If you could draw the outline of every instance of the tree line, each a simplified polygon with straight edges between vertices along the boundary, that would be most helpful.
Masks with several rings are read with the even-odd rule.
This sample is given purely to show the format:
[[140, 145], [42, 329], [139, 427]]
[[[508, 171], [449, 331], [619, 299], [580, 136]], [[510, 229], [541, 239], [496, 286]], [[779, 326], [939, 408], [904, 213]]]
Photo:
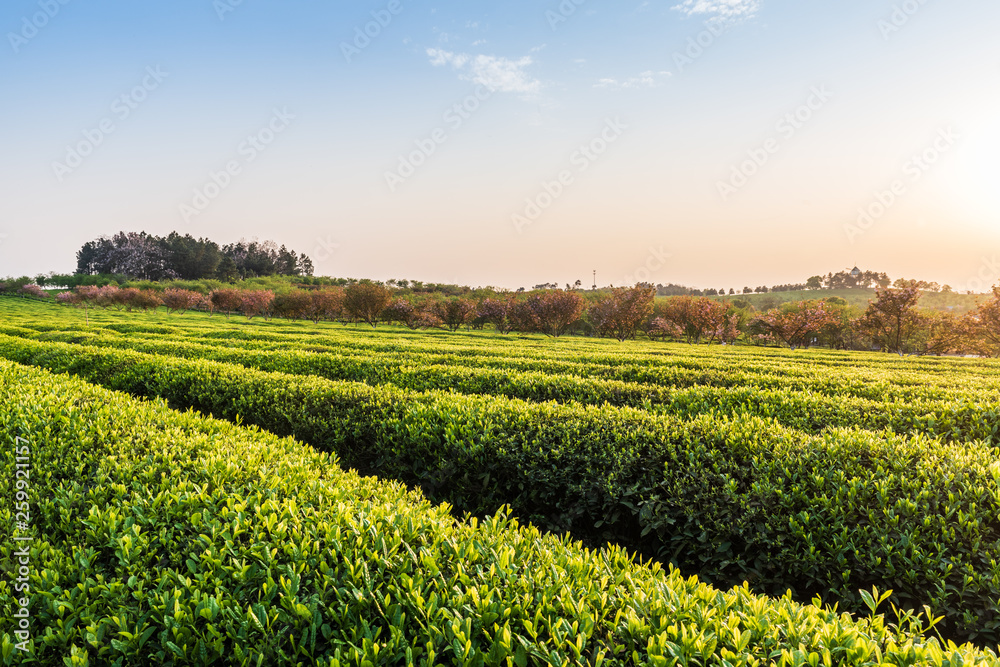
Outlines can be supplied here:
[[147, 280], [158, 281], [174, 279], [191, 280], [216, 279], [228, 282], [238, 279], [273, 275], [296, 276], [312, 276], [314, 269], [311, 259], [303, 253], [298, 254], [273, 241], [242, 241], [220, 247], [216, 242], [205, 238], [196, 239], [188, 234], [182, 236], [176, 232], [161, 237], [141, 232], [120, 232], [112, 236], [103, 236], [84, 244], [77, 253], [76, 276], [109, 275], [123, 277], [130, 280]]
[[[303, 254], [298, 255], [272, 241], [242, 241], [221, 247], [209, 240], [178, 235], [175, 231], [165, 237], [156, 237], [143, 233], [121, 232], [111, 237], [103, 237], [85, 244], [77, 254], [78, 266], [74, 274], [50, 274], [6, 280], [9, 293], [30, 282], [53, 287], [101, 286], [116, 283], [121, 287], [138, 282], [199, 281], [214, 288], [213, 283], [229, 283], [263, 277], [291, 277], [303, 285], [347, 285], [358, 281], [348, 278], [315, 277], [311, 260]], [[953, 293], [952, 287], [934, 282], [899, 279], [893, 282], [885, 272], [855, 270], [810, 277], [806, 282], [738, 288], [700, 289], [671, 283], [667, 284], [638, 283], [641, 287], [653, 288], [657, 297], [682, 296], [732, 296], [804, 291], [844, 289], [869, 289], [892, 286], [900, 289], [913, 283], [923, 291]], [[419, 293], [437, 293], [448, 296], [459, 296], [494, 289], [400, 279], [385, 281], [388, 287]], [[535, 285], [531, 291], [560, 289], [560, 285], [554, 282]], [[582, 280], [576, 280], [573, 284], [566, 283], [565, 290], [583, 290]], [[614, 287], [589, 291], [601, 292]], [[525, 293], [523, 286], [516, 293]]]
[[743, 295], [767, 293], [780, 293], [785, 292], [848, 289], [873, 289], [891, 287], [902, 289], [914, 283], [921, 290], [936, 292], [953, 292], [953, 287], [930, 281], [913, 280], [902, 278], [893, 281], [886, 273], [867, 270], [861, 271], [856, 269], [851, 271], [831, 272], [824, 276], [820, 275], [812, 276], [804, 283], [792, 283], [769, 286], [763, 285], [753, 287], [747, 286], [741, 288], [698, 289], [672, 284], [655, 286], [658, 296], [704, 296]]
[[[655, 288], [642, 286], [615, 289], [589, 298], [577, 290], [538, 290], [522, 294], [481, 289], [476, 297], [406, 292], [367, 280], [340, 286], [284, 290], [220, 288], [206, 293], [174, 287], [163, 290], [116, 286], [82, 286], [56, 295], [57, 302], [86, 309], [95, 308], [146, 311], [163, 307], [175, 313], [199, 311], [213, 315], [273, 318], [367, 324], [395, 324], [414, 329], [491, 329], [500, 334], [539, 333], [554, 337], [570, 334], [607, 337], [623, 341], [643, 336], [655, 341], [681, 341], [693, 344], [728, 344], [779, 345], [794, 349], [816, 345], [845, 350], [878, 350], [902, 354], [972, 354], [991, 357], [1000, 356], [1000, 287], [994, 288], [992, 299], [963, 316], [919, 310], [921, 290], [916, 282], [894, 287], [876, 287], [875, 296], [864, 309], [853, 307], [839, 297], [793, 302], [759, 313], [750, 306], [689, 295], [655, 300]], [[49, 294], [33, 283], [20, 288], [20, 296], [45, 299]]]

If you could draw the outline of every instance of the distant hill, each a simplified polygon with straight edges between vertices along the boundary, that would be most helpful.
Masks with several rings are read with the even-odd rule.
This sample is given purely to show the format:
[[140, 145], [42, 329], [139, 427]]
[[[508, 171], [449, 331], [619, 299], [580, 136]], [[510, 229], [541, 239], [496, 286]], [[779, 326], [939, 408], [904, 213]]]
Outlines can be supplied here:
[[[821, 299], [836, 296], [844, 299], [851, 305], [862, 309], [867, 307], [869, 301], [875, 299], [875, 290], [864, 288], [847, 288], [843, 289], [800, 290], [796, 291], [743, 294], [709, 297], [719, 300], [731, 301], [737, 299], [747, 301], [758, 310], [768, 310], [786, 302], [792, 302]], [[958, 314], [963, 314], [973, 309], [980, 303], [988, 300], [988, 295], [978, 294], [961, 294], [953, 292], [936, 292], [924, 291], [919, 304], [921, 308], [928, 310], [949, 311]]]

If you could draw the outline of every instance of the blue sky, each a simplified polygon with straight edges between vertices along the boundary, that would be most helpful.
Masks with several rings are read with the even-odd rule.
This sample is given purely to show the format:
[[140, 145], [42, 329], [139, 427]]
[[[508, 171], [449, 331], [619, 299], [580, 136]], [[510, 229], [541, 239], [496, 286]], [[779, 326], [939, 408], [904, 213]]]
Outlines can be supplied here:
[[223, 241], [270, 237], [315, 257], [318, 273], [339, 276], [416, 279], [514, 287], [589, 279], [595, 268], [601, 285], [647, 280], [717, 288], [792, 282], [854, 265], [953, 284], [957, 289], [985, 289], [1000, 280], [1000, 204], [995, 194], [1000, 152], [1000, 46], [1000, 3], [984, 0], [849, 0], [838, 2], [707, 0], [466, 3], [179, 0], [169, 3], [87, 3], [80, 0], [9, 0], [0, 9], [3, 154], [0, 158], [0, 275], [72, 270], [81, 243], [122, 229], [164, 234], [174, 230]]

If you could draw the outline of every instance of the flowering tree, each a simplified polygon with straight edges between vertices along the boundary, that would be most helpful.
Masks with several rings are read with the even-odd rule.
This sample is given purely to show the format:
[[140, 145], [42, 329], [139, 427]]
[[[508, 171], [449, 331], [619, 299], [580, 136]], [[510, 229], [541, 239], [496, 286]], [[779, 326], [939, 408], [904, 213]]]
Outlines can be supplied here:
[[916, 311], [916, 305], [920, 297], [920, 290], [914, 286], [899, 288], [880, 288], [876, 290], [876, 300], [869, 303], [868, 308], [859, 323], [862, 329], [871, 336], [876, 345], [886, 351], [903, 355], [909, 350], [914, 338], [926, 324], [926, 318]]
[[61, 304], [84, 308], [87, 326], [89, 326], [89, 308], [100, 288], [93, 286], [78, 286], [71, 292], [62, 292], [56, 296], [57, 302]]
[[803, 345], [807, 345], [811, 337], [818, 335], [821, 330], [837, 321], [836, 314], [832, 312], [824, 302], [803, 302], [786, 307], [782, 310], [774, 309], [758, 318], [759, 322], [763, 329], [775, 339], [784, 343], [794, 350]]
[[240, 310], [248, 320], [252, 320], [254, 316], [262, 315], [267, 319], [270, 314], [270, 309], [275, 297], [274, 292], [269, 290], [253, 290], [240, 292]]
[[417, 307], [414, 303], [407, 299], [400, 297], [393, 300], [382, 312], [382, 319], [388, 323], [398, 323], [414, 330], [420, 328], [426, 319], [426, 314], [422, 309]]
[[634, 339], [639, 327], [652, 312], [656, 288], [637, 286], [632, 288], [616, 288], [612, 295], [601, 300], [588, 309], [589, 318], [602, 336], [613, 337], [620, 341]]
[[342, 314], [345, 295], [343, 289], [339, 288], [318, 290], [310, 293], [310, 305], [305, 316], [317, 324], [321, 319], [326, 319], [332, 322], [337, 320]]
[[477, 316], [492, 324], [497, 332], [503, 334], [509, 333], [514, 328], [514, 323], [511, 319], [510, 315], [513, 304], [513, 297], [507, 299], [491, 298], [484, 299], [477, 307]]
[[462, 325], [467, 323], [476, 314], [476, 306], [474, 302], [458, 297], [435, 302], [429, 311], [434, 315], [452, 331], [457, 331]]
[[988, 302], [981, 305], [963, 318], [961, 328], [967, 348], [982, 356], [993, 357], [1000, 356], [1000, 286], [993, 288], [993, 298]]
[[163, 240], [145, 233], [121, 232], [111, 237], [102, 237], [95, 241], [85, 244], [77, 254], [78, 264], [77, 273], [84, 274], [102, 273], [109, 274], [121, 274], [134, 279], [158, 280], [177, 277], [177, 273], [170, 266], [169, 251], [164, 247]]
[[242, 295], [240, 291], [235, 289], [220, 289], [212, 292], [209, 297], [213, 309], [222, 311], [226, 314], [226, 318], [229, 319], [231, 313], [239, 309], [242, 303]]
[[369, 282], [360, 282], [348, 286], [345, 291], [344, 308], [348, 315], [354, 319], [366, 322], [374, 328], [376, 327], [382, 312], [389, 305], [392, 296], [390, 290], [382, 285]]
[[312, 304], [312, 299], [309, 292], [301, 290], [292, 290], [292, 291], [275, 295], [271, 308], [276, 316], [285, 318], [291, 320], [296, 320], [304, 318], [309, 311]]
[[541, 331], [541, 321], [535, 305], [535, 297], [527, 298], [512, 299], [509, 303], [507, 311], [507, 316], [510, 322], [511, 330], [525, 333]]
[[153, 290], [137, 290], [137, 293], [132, 296], [131, 301], [132, 308], [138, 308], [146, 312], [150, 310], [156, 310], [159, 306], [163, 305], [163, 301], [158, 293]]
[[571, 291], [552, 290], [531, 296], [526, 301], [519, 302], [518, 309], [523, 309], [521, 317], [534, 325], [536, 329], [549, 336], [556, 337], [563, 335], [568, 328], [579, 319], [583, 312], [584, 300], [579, 294]]
[[693, 315], [693, 324], [702, 339], [706, 339], [709, 345], [716, 341], [723, 342], [733, 342], [738, 335], [736, 325], [739, 320], [738, 316], [728, 316], [729, 307], [725, 302], [705, 298], [696, 300]]
[[78, 295], [71, 291], [65, 291], [57, 294], [55, 297], [56, 302], [61, 305], [75, 306], [79, 304], [80, 302]]
[[695, 344], [707, 337], [709, 344], [717, 340], [724, 342], [734, 340], [738, 334], [736, 327], [739, 318], [728, 316], [728, 305], [723, 302], [707, 298], [697, 298], [689, 296], [672, 297], [659, 308], [658, 317], [653, 320], [649, 331], [652, 337], [662, 337], [683, 338], [690, 344]]
[[162, 297], [163, 305], [167, 307], [171, 312], [179, 312], [183, 314], [186, 310], [194, 309], [201, 303], [204, 297], [201, 293], [183, 289], [166, 289]]
[[117, 311], [124, 309], [131, 312], [136, 306], [140, 297], [140, 291], [136, 288], [124, 288], [116, 291], [112, 299], [113, 304]]
[[939, 355], [963, 351], [969, 348], [968, 330], [965, 325], [965, 321], [951, 313], [932, 312], [922, 316], [922, 327], [915, 335], [911, 345], [911, 352], [920, 355]]
[[728, 345], [734, 344], [740, 335], [740, 328], [741, 318], [739, 314], [723, 314], [721, 317], [717, 316], [712, 318], [710, 327], [705, 330], [704, 337], [708, 339], [709, 346], [716, 341]]
[[647, 334], [651, 340], [680, 339], [684, 337], [684, 330], [676, 323], [663, 317], [654, 317], [647, 330]]
[[818, 334], [819, 341], [833, 349], [849, 350], [862, 349], [871, 346], [864, 343], [865, 335], [861, 332], [857, 322], [858, 311], [845, 300], [839, 297], [829, 297], [822, 300], [828, 305], [826, 307], [831, 316], [830, 322], [822, 327]]
[[0, 294], [13, 295], [19, 294], [21, 289], [26, 285], [34, 283], [33, 279], [27, 276], [23, 276], [16, 279], [7, 279], [0, 282]]
[[118, 299], [119, 286], [112, 284], [99, 287], [95, 287], [90, 297], [90, 301], [96, 306], [105, 309], [113, 306], [120, 310], [123, 308], [123, 302]]
[[26, 284], [20, 288], [19, 293], [24, 297], [28, 297], [40, 299], [46, 299], [49, 295], [41, 287], [36, 284]]
[[213, 316], [216, 308], [215, 304], [212, 299], [212, 294], [210, 293], [207, 295], [202, 295], [201, 298], [195, 307], [199, 309], [205, 309], [209, 314], [210, 318]]

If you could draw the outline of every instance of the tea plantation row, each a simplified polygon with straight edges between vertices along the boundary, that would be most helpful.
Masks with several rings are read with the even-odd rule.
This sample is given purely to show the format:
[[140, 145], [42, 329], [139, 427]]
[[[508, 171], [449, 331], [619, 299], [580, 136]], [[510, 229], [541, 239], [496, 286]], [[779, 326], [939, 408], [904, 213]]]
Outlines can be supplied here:
[[980, 392], [947, 392], [948, 399], [928, 399], [925, 387], [896, 392], [884, 387], [878, 400], [781, 389], [763, 389], [753, 385], [760, 378], [749, 378], [740, 386], [723, 387], [692, 385], [676, 389], [661, 385], [550, 374], [537, 371], [518, 371], [420, 362], [419, 358], [369, 354], [324, 354], [295, 350], [247, 350], [185, 342], [66, 332], [33, 335], [37, 340], [78, 342], [90, 347], [107, 347], [189, 359], [207, 359], [269, 371], [361, 382], [372, 385], [389, 384], [414, 391], [451, 390], [459, 393], [504, 396], [532, 401], [555, 401], [643, 408], [648, 411], [686, 417], [704, 414], [759, 416], [814, 434], [833, 427], [891, 430], [898, 433], [924, 433], [951, 441], [985, 440], [995, 444], [1000, 440], [1000, 406], [986, 401]]
[[[484, 521], [456, 521], [445, 511], [398, 485], [342, 472], [331, 458], [290, 440], [138, 401], [74, 380], [0, 361], [0, 467], [13, 478], [16, 437], [24, 439], [31, 464], [30, 637], [27, 655], [14, 647], [19, 638], [5, 627], [0, 630], [0, 651], [4, 664], [256, 664], [278, 665], [401, 664], [671, 664], [696, 660], [703, 664], [885, 664], [998, 665], [995, 654], [918, 638], [906, 622], [899, 630], [878, 619], [857, 621], [827, 610], [757, 597], [740, 588], [724, 593], [654, 566], [639, 565], [618, 548], [590, 552], [499, 515]], [[17, 604], [9, 580], [0, 582], [0, 607], [11, 610]], [[12, 563], [15, 549], [7, 539], [0, 546], [0, 559]], [[12, 526], [13, 511], [0, 507], [0, 524]]]
[[866, 609], [858, 589], [893, 588], [892, 601], [904, 608], [930, 607], [946, 636], [995, 645], [1000, 637], [1000, 467], [994, 448], [984, 443], [949, 444], [919, 434], [908, 436], [836, 428], [816, 437], [760, 419], [702, 415], [690, 420], [626, 408], [531, 403], [502, 397], [457, 395], [264, 372], [226, 364], [1, 337], [0, 356], [62, 372], [134, 394], [165, 397], [176, 407], [191, 407], [236, 421], [242, 419], [278, 434], [290, 434], [344, 459], [347, 464], [423, 487], [433, 499], [448, 501], [460, 510], [488, 516], [507, 503], [520, 518], [597, 543], [608, 539], [677, 564], [725, 586], [748, 578], [755, 590], [778, 595], [790, 588], [800, 600], [817, 595], [853, 612]]
[[[851, 353], [817, 349], [797, 354], [771, 348], [731, 347], [722, 350], [718, 347], [655, 344], [633, 341], [625, 345], [610, 341], [573, 338], [552, 339], [501, 336], [476, 332], [415, 332], [398, 328], [345, 327], [331, 324], [315, 325], [300, 322], [227, 320], [219, 316], [214, 317], [92, 311], [90, 316], [96, 326], [131, 334], [160, 334], [172, 337], [191, 336], [247, 341], [298, 342], [313, 341], [317, 344], [336, 346], [339, 351], [354, 349], [370, 352], [407, 350], [412, 352], [451, 353], [462, 355], [540, 358], [596, 365], [638, 365], [656, 368], [679, 365], [693, 370], [720, 361], [758, 372], [774, 371], [778, 365], [785, 374], [796, 368], [806, 372], [845, 370], [853, 374], [866, 369], [890, 371], [894, 375], [902, 371], [917, 371], [923, 378], [912, 377], [909, 382], [935, 382], [941, 374], [951, 375], [953, 379], [989, 378], [998, 387], [997, 364], [989, 360], [958, 360], [927, 357], [900, 358], [893, 355]], [[0, 318], [40, 330], [86, 330], [82, 313], [52, 305], [15, 299], [0, 299]]]
[[41, 331], [116, 334], [154, 338], [257, 349], [282, 348], [335, 352], [342, 355], [390, 354], [414, 359], [416, 363], [445, 363], [585, 376], [624, 381], [680, 386], [699, 384], [739, 387], [748, 381], [765, 388], [805, 389], [832, 395], [854, 395], [864, 398], [879, 398], [886, 389], [905, 399], [917, 397], [942, 398], [953, 392], [1000, 392], [1000, 376], [996, 362], [929, 358], [905, 359], [882, 354], [865, 355], [814, 350], [792, 354], [775, 350], [748, 348], [709, 348], [681, 345], [628, 344], [614, 349], [600, 341], [551, 340], [552, 346], [540, 346], [537, 341], [524, 341], [479, 334], [478, 338], [461, 334], [429, 342], [408, 340], [402, 331], [363, 332], [330, 326], [318, 331], [307, 331], [288, 322], [235, 324], [219, 319], [207, 323], [175, 316], [187, 326], [168, 326], [112, 321], [90, 329], [72, 322], [73, 311], [53, 309], [43, 317], [23, 322], [5, 332], [17, 336]]
[[[546, 373], [669, 386], [742, 386], [809, 391], [834, 396], [851, 396], [870, 399], [896, 398], [908, 400], [974, 398], [1000, 392], [1000, 377], [996, 364], [980, 366], [973, 360], [926, 359], [918, 361], [891, 359], [893, 366], [886, 366], [882, 355], [853, 355], [852, 365], [826, 364], [817, 352], [776, 356], [773, 351], [715, 348], [710, 353], [700, 348], [681, 345], [657, 346], [655, 355], [646, 350], [610, 355], [595, 352], [585, 361], [564, 361], [564, 340], [555, 349], [536, 350], [508, 340], [492, 340], [490, 345], [471, 348], [417, 350], [395, 339], [395, 333], [381, 332], [376, 341], [354, 341], [354, 332], [342, 330], [327, 331], [325, 335], [300, 333], [294, 334], [252, 331], [226, 327], [224, 319], [215, 322], [221, 326], [205, 331], [132, 324], [108, 324], [100, 328], [87, 328], [49, 317], [50, 324], [32, 324], [32, 328], [0, 326], [0, 333], [18, 336], [42, 337], [79, 342], [104, 338], [159, 340], [244, 349], [332, 352], [340, 356], [398, 358], [401, 364], [419, 366], [445, 363], [456, 366]], [[929, 367], [912, 366], [934, 361]]]

